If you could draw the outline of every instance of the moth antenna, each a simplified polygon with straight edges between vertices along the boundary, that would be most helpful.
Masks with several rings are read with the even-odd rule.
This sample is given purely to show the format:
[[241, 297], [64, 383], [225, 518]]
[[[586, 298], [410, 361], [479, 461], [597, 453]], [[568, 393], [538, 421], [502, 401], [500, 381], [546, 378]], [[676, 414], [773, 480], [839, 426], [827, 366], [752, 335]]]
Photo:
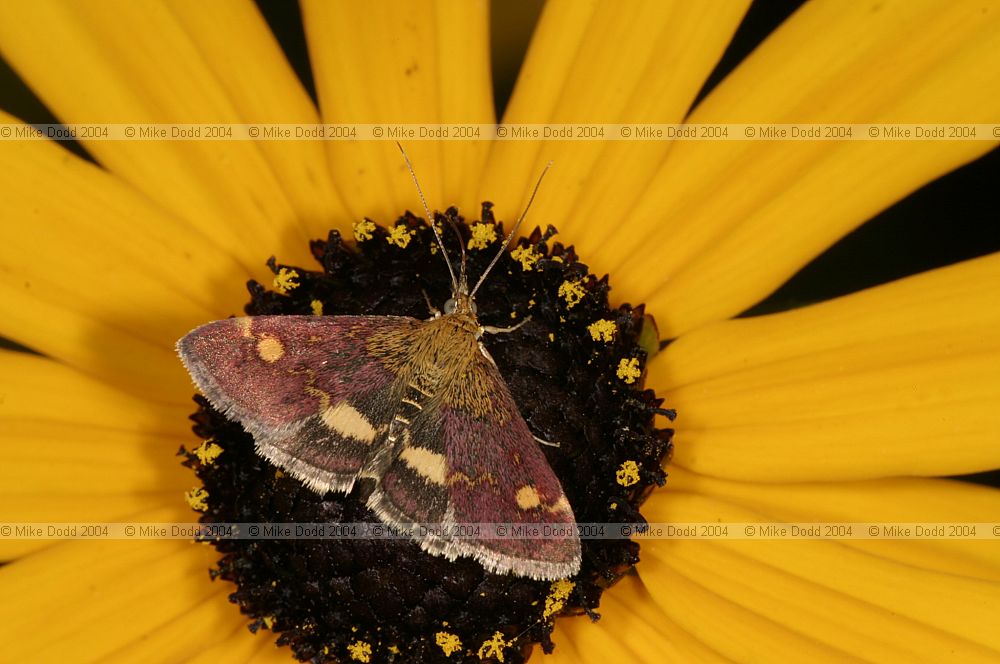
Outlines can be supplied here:
[[460, 292], [467, 292], [468, 288], [467, 277], [467, 259], [464, 241], [458, 226], [450, 215], [445, 215], [448, 221], [457, 238], [459, 244], [461, 255], [459, 282]]
[[[453, 294], [457, 295], [459, 292], [459, 285], [450, 262], [442, 239], [437, 229], [434, 218], [430, 211], [410, 159], [402, 145], [396, 140], [396, 144], [402, 155], [411, 176], [426, 214], [426, 218], [433, 232], [447, 266], [452, 284]], [[464, 271], [464, 250], [463, 252], [463, 273]]]
[[505, 252], [527, 214], [538, 192], [543, 179], [554, 163], [549, 161], [539, 176], [528, 202], [524, 210], [513, 227], [506, 237], [499, 251], [479, 279], [469, 296], [473, 297], [483, 283], [490, 272]]

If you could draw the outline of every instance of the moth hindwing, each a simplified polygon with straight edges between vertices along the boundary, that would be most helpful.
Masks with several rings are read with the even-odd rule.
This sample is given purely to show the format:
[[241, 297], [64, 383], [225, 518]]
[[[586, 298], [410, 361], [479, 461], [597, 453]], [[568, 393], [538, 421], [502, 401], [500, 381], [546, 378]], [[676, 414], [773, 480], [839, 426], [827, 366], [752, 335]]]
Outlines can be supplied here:
[[[178, 342], [179, 355], [199, 388], [216, 408], [239, 422], [253, 436], [258, 453], [317, 492], [350, 492], [359, 477], [375, 481], [367, 506], [386, 524], [404, 527], [419, 523], [440, 523], [434, 534], [414, 535], [423, 550], [452, 559], [470, 555], [490, 571], [550, 580], [572, 576], [580, 569], [581, 553], [573, 512], [559, 482], [526, 425], [507, 386], [479, 339], [483, 332], [473, 312], [471, 297], [460, 287], [450, 312], [426, 320], [389, 316], [258, 316], [216, 321], [197, 328]], [[569, 536], [538, 539], [499, 538], [488, 532], [479, 538], [451, 537], [449, 530], [461, 523], [498, 523], [520, 525], [560, 525]]]

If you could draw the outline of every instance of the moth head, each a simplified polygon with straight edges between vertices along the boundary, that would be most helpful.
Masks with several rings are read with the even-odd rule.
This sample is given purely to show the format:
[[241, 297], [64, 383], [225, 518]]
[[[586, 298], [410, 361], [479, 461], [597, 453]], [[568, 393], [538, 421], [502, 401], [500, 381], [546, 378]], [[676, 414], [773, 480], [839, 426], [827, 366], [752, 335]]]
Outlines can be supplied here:
[[444, 314], [470, 314], [474, 317], [477, 313], [477, 308], [474, 299], [466, 293], [460, 292], [445, 302], [443, 308]]

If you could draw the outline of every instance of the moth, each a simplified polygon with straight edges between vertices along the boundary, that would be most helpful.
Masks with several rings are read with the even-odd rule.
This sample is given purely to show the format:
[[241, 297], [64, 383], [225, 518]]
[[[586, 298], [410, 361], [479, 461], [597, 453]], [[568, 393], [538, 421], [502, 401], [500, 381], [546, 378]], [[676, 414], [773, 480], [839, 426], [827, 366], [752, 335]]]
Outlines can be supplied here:
[[[517, 328], [484, 327], [478, 320], [474, 295], [506, 250], [528, 211], [544, 175], [544, 170], [524, 211], [474, 288], [468, 287], [464, 246], [459, 276], [455, 273], [434, 222], [430, 224], [449, 270], [452, 294], [441, 311], [432, 308], [429, 320], [398, 316], [264, 316], [232, 318], [211, 322], [188, 333], [177, 344], [178, 353], [194, 382], [214, 407], [241, 424], [253, 436], [257, 453], [319, 494], [350, 491], [361, 478], [375, 482], [366, 504], [387, 525], [408, 528], [420, 523], [442, 524], [430, 534], [413, 534], [422, 550], [454, 560], [460, 556], [472, 557], [493, 573], [508, 573], [543, 580], [566, 578], [580, 571], [581, 551], [574, 513], [559, 482], [518, 409], [516, 401], [482, 342], [482, 335], [510, 332]], [[448, 531], [462, 523], [496, 523], [529, 526], [564, 534], [541, 539], [453, 536]], [[429, 220], [433, 220], [406, 152], [402, 152]]]

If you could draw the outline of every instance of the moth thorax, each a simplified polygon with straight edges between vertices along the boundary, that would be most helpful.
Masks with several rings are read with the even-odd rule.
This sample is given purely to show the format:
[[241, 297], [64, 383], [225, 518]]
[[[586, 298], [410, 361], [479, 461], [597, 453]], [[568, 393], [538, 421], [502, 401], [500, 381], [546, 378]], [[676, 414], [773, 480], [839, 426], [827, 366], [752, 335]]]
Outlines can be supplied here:
[[446, 318], [455, 328], [457, 332], [470, 334], [478, 338], [480, 334], [480, 326], [474, 312], [461, 312], [446, 314]]

